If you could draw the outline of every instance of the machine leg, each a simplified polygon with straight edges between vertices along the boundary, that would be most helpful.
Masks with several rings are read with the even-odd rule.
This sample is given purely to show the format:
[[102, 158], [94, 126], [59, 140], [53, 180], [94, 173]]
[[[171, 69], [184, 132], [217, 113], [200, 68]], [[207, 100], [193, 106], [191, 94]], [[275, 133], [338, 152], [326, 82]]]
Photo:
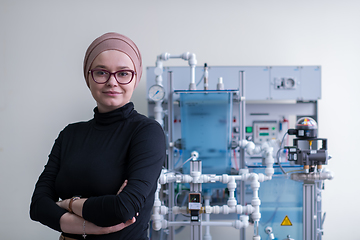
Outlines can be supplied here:
[[316, 213], [315, 196], [315, 185], [313, 184], [308, 184], [304, 183], [303, 188], [303, 239], [306, 240], [316, 240], [316, 236], [315, 232], [316, 226], [316, 222], [314, 217]]
[[201, 221], [197, 222], [191, 222], [190, 229], [191, 227], [191, 240], [202, 240], [202, 230]]

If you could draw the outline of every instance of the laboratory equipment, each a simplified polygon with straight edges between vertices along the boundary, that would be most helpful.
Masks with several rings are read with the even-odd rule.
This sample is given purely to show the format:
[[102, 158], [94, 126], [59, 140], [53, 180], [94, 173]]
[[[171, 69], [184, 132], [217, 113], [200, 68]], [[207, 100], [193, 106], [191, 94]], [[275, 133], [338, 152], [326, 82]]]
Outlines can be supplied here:
[[[210, 231], [213, 227], [232, 228], [238, 229], [236, 234], [227, 239], [293, 239], [320, 240], [323, 233], [323, 218], [321, 210], [321, 186], [325, 180], [332, 179], [332, 172], [321, 168], [328, 160], [327, 140], [317, 138], [317, 102], [321, 95], [321, 68], [317, 66], [231, 66], [208, 66], [198, 67], [195, 54], [187, 53], [176, 55], [164, 53], [157, 57], [156, 66], [147, 68], [148, 107], [148, 115], [158, 121], [164, 128], [168, 141], [168, 159], [160, 177], [155, 199], [152, 220], [151, 239], [214, 239]], [[164, 62], [174, 58], [188, 61], [189, 67], [164, 67]], [[293, 139], [293, 146], [289, 145]]]

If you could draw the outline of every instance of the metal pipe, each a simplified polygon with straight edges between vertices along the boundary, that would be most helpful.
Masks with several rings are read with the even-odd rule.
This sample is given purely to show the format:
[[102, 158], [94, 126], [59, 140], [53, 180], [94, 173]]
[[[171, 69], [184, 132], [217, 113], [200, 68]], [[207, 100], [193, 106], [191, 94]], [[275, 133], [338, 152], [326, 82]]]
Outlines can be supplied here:
[[[174, 169], [174, 162], [173, 155], [174, 157], [173, 150], [174, 152], [173, 127], [173, 81], [172, 72], [168, 72], [168, 82], [167, 86], [168, 98], [168, 135], [169, 141], [168, 162], [166, 168], [171, 171]], [[168, 184], [168, 204], [169, 210], [168, 217], [169, 221], [174, 221], [175, 218], [173, 212], [172, 214], [172, 209], [174, 205], [174, 185], [175, 184], [172, 183]], [[174, 239], [175, 237], [175, 231], [173, 227], [169, 227], [169, 235], [170, 239]]]
[[[244, 75], [245, 75], [244, 71], [240, 71], [239, 74], [239, 139], [241, 140], [245, 139], [245, 84]], [[240, 183], [240, 189], [239, 193], [240, 205], [245, 205], [245, 184], [242, 180]], [[245, 149], [240, 149], [240, 169], [244, 169], [245, 167]], [[245, 233], [244, 229], [240, 229], [240, 239], [245, 239]]]

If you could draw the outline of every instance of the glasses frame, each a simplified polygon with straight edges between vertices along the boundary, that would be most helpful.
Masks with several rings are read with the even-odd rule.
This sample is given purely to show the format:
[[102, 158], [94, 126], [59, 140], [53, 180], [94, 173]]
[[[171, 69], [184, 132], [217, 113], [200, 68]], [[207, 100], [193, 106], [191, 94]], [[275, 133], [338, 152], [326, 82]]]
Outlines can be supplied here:
[[[91, 69], [90, 71], [89, 69], [89, 74], [91, 74], [91, 76], [94, 82], [98, 84], [106, 84], [110, 79], [113, 74], [115, 79], [120, 85], [126, 85], [130, 83], [133, 79], [136, 74], [137, 73], [133, 70], [129, 69], [120, 70], [115, 72], [111, 72], [107, 70], [101, 69]], [[93, 73], [96, 71], [100, 71], [107, 72], [109, 75], [108, 79], [104, 82], [99, 83], [99, 82], [96, 81], [93, 75]], [[131, 78], [127, 83], [123, 83], [119, 82], [116, 76], [117, 72], [118, 73], [120, 72], [131, 72], [132, 76]]]

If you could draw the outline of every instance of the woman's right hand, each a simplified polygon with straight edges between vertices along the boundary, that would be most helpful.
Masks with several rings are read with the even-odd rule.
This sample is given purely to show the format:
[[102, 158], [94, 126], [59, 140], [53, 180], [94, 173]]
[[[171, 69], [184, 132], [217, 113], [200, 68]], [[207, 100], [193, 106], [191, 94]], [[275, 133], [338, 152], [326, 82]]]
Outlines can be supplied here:
[[[131, 220], [127, 220], [125, 223], [121, 223], [117, 225], [109, 227], [103, 227], [103, 233], [99, 233], [102, 234], [107, 234], [119, 231], [127, 227], [136, 222], [136, 220], [134, 216]], [[94, 234], [96, 234], [95, 232]]]

